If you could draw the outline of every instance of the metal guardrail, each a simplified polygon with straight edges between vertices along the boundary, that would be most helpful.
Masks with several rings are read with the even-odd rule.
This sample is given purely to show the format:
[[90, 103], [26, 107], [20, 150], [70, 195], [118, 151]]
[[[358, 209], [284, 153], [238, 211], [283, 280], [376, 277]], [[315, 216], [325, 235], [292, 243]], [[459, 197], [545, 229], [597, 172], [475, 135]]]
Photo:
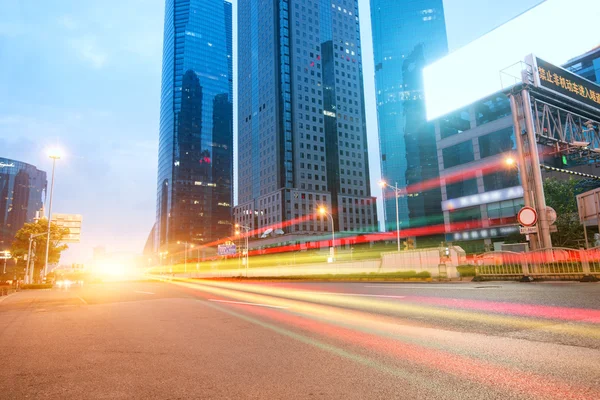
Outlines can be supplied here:
[[579, 278], [593, 276], [600, 278], [600, 248], [588, 249], [551, 248], [521, 253], [502, 251], [485, 253], [476, 258], [476, 275], [485, 278], [519, 278], [523, 277], [542, 278]]

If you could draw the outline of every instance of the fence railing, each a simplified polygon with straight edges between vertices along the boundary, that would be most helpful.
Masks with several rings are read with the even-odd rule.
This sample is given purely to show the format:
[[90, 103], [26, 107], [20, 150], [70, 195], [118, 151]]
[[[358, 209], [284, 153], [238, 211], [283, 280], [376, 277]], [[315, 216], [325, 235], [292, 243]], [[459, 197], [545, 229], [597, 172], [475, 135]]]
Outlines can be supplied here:
[[600, 277], [600, 248], [589, 249], [550, 248], [521, 253], [502, 251], [484, 253], [476, 258], [476, 275], [490, 278], [515, 277], [569, 277], [578, 278], [588, 276]]

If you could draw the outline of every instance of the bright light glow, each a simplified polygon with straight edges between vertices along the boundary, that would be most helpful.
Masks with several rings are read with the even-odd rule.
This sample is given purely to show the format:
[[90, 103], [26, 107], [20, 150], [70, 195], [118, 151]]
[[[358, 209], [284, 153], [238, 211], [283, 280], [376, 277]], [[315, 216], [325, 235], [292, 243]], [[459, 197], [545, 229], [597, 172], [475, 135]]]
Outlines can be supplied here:
[[238, 231], [237, 229], [235, 232], [236, 235], [239, 235], [240, 233], [239, 229]]
[[[542, 3], [458, 50], [426, 67], [423, 71], [428, 121], [434, 119], [460, 108], [517, 83], [506, 74], [500, 72], [522, 61], [530, 53], [556, 65], [561, 65], [569, 60], [590, 50], [600, 43], [596, 24], [590, 22], [600, 20], [600, 0], [547, 0]], [[569, 21], [569, 16], [581, 16], [577, 22]], [[519, 71], [510, 70], [510, 76], [519, 76]]]
[[324, 207], [320, 207], [318, 210], [321, 215], [325, 215], [327, 212], [326, 208]]
[[125, 275], [125, 266], [119, 263], [107, 263], [100, 266], [99, 272], [105, 275], [114, 276], [120, 276]]
[[56, 159], [60, 159], [62, 155], [62, 153], [60, 149], [58, 148], [52, 148], [48, 149], [47, 153], [50, 158]]
[[386, 186], [388, 184], [383, 180], [382, 179], [379, 183], [380, 187], [382, 187], [382, 188]]
[[514, 158], [512, 157], [507, 157], [504, 161], [507, 166], [514, 166], [516, 162]]

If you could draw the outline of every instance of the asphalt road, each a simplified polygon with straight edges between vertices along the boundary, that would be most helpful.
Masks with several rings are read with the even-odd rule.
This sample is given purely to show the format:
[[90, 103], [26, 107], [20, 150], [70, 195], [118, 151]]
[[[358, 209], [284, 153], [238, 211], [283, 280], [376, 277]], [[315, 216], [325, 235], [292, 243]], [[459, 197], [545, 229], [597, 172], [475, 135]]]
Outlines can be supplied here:
[[553, 283], [454, 283], [450, 284], [230, 282], [177, 280], [95, 284], [68, 290], [23, 291], [0, 299], [0, 399], [133, 399], [502, 399], [539, 398], [600, 399], [600, 284]]

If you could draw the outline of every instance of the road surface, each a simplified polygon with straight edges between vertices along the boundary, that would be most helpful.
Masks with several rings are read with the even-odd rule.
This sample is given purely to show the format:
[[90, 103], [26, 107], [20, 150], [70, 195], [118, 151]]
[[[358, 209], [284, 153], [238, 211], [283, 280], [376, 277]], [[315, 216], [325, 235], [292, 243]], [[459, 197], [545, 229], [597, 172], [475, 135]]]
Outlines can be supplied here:
[[600, 284], [574, 283], [416, 283], [234, 282], [186, 280], [149, 281], [95, 284], [68, 290], [23, 291], [0, 299], [0, 398], [7, 399], [155, 399], [502, 399], [541, 398], [600, 399]]

